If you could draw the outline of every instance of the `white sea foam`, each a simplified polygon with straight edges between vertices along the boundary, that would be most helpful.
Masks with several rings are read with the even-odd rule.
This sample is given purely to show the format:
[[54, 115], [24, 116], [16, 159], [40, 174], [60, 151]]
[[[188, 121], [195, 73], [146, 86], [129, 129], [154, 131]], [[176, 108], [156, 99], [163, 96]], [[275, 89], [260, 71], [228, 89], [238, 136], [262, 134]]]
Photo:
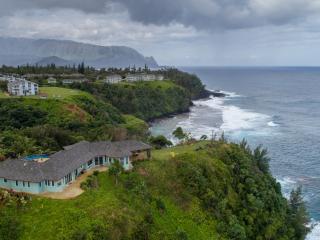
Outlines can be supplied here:
[[[231, 132], [239, 130], [247, 130], [254, 129], [259, 127], [263, 127], [271, 118], [267, 115], [263, 114], [254, 112], [246, 109], [242, 109], [236, 106], [230, 105], [226, 105], [224, 104], [228, 97], [226, 98], [212, 98], [208, 100], [202, 101], [196, 101], [193, 103], [197, 106], [206, 106], [215, 109], [220, 110], [222, 113], [223, 122], [221, 126], [221, 130], [227, 132]], [[236, 94], [232, 95], [235, 96]]]
[[312, 224], [313, 228], [311, 232], [307, 235], [306, 240], [319, 240], [320, 238], [320, 222], [312, 221], [311, 226]]
[[296, 181], [289, 177], [284, 177], [280, 179], [277, 179], [277, 181], [281, 184], [282, 190], [283, 193], [286, 198], [289, 199], [290, 194], [291, 190], [296, 188], [297, 186], [297, 181]]
[[222, 93], [228, 95], [226, 96], [230, 98], [243, 97], [243, 96], [238, 94], [234, 92], [223, 91], [219, 91]]
[[227, 97], [233, 98], [238, 97], [242, 97], [242, 95], [240, 95], [234, 92], [232, 92], [220, 90], [216, 91], [218, 90], [209, 89], [209, 91], [223, 93], [224, 95], [225, 93]]
[[280, 125], [276, 123], [272, 122], [274, 121], [269, 121], [271, 122], [268, 122], [268, 126], [272, 127], [276, 127]]

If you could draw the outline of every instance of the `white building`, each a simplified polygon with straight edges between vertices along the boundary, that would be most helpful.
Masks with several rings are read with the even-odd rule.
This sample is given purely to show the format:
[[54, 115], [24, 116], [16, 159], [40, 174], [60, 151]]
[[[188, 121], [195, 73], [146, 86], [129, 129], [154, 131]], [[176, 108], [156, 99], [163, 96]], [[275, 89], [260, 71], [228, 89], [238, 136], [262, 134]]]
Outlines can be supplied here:
[[139, 74], [129, 74], [127, 75], [125, 80], [129, 82], [142, 81], [149, 81], [160, 80], [164, 80], [164, 79], [163, 75], [157, 74], [137, 73]]
[[160, 74], [157, 74], [156, 76], [156, 80], [161, 81], [165, 80], [164, 79], [164, 76]]
[[49, 77], [47, 80], [48, 84], [56, 84], [57, 83], [57, 79], [52, 77]]
[[62, 82], [64, 85], [72, 84], [75, 83], [79, 83], [88, 82], [89, 80], [85, 78], [80, 78], [82, 79], [63, 79]]
[[37, 95], [39, 92], [39, 87], [36, 83], [28, 81], [25, 79], [19, 78], [15, 78], [15, 80], [13, 81], [9, 81], [8, 84], [8, 92], [10, 95], [17, 96], [28, 96]]
[[121, 75], [117, 74], [112, 74], [114, 75], [108, 75], [105, 80], [106, 83], [108, 83], [112, 84], [121, 82], [123, 80]]
[[7, 82], [15, 81], [17, 78], [15, 76], [7, 75], [0, 75], [0, 81], [9, 81]]

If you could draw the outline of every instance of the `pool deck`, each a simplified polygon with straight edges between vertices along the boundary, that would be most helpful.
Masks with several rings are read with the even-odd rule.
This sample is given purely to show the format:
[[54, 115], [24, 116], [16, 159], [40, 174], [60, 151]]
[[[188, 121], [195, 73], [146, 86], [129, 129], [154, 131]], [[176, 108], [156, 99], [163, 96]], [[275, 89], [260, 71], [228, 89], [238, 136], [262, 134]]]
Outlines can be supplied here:
[[88, 176], [92, 175], [94, 171], [105, 172], [109, 169], [108, 168], [103, 166], [104, 167], [99, 167], [93, 168], [87, 171], [76, 179], [76, 180], [71, 183], [61, 192], [47, 192], [39, 194], [37, 195], [39, 196], [48, 198], [53, 199], [58, 199], [63, 200], [72, 199], [77, 197], [81, 195], [84, 191], [85, 190], [82, 190], [80, 186], [83, 181], [85, 181]]

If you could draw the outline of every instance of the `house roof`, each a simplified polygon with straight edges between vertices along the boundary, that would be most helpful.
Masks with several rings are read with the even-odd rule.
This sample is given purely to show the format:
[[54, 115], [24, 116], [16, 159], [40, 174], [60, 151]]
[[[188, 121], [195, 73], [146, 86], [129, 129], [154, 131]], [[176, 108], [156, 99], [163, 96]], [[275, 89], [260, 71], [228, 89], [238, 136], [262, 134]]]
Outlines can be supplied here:
[[132, 152], [151, 149], [151, 147], [143, 142], [130, 140], [129, 141], [111, 142], [106, 141], [102, 142], [92, 142], [82, 141], [72, 145], [64, 147], [64, 150], [60, 151], [49, 156], [48, 160], [42, 163], [34, 161], [27, 161], [24, 159], [16, 159], [0, 162], [0, 177], [12, 180], [28, 181], [33, 182], [39, 182], [45, 180], [54, 180], [56, 181], [61, 179], [69, 173], [78, 168], [83, 164], [84, 164], [98, 156], [105, 156], [118, 158], [131, 156]]

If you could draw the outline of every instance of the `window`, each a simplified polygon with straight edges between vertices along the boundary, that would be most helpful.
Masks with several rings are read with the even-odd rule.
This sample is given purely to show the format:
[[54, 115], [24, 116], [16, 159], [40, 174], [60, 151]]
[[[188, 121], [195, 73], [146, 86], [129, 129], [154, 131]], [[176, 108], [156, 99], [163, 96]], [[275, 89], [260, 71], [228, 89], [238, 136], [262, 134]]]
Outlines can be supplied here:
[[23, 187], [25, 187], [25, 182], [23, 180]]
[[59, 186], [61, 186], [61, 181], [60, 181], [56, 184]]
[[54, 186], [54, 181], [52, 181], [52, 186]]
[[28, 187], [30, 187], [30, 182], [28, 182]]
[[4, 182], [7, 182], [7, 179], [4, 179]]
[[89, 160], [91, 161], [88, 161], [88, 166], [91, 166], [93, 162], [93, 160]]
[[41, 187], [41, 182], [39, 182], [39, 186]]
[[126, 165], [128, 165], [128, 158], [126, 158]]
[[16, 186], [18, 186], [18, 181], [16, 181]]

